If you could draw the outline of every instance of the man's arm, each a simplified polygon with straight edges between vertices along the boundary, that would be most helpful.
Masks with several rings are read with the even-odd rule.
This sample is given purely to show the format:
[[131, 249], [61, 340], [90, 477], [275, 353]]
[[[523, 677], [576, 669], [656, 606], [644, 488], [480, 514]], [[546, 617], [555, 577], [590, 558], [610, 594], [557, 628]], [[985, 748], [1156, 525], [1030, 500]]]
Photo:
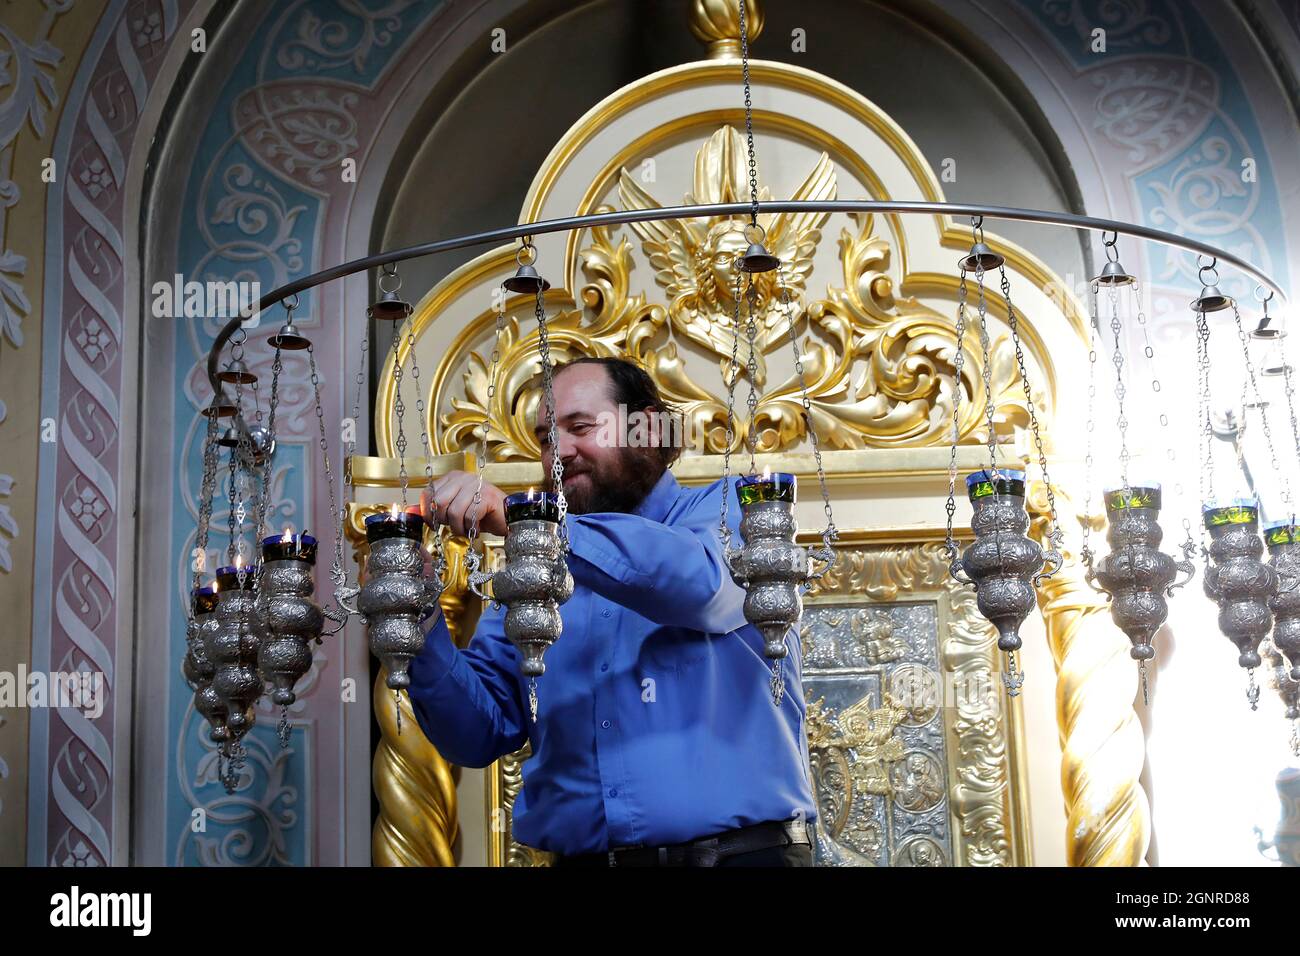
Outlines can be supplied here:
[[408, 693], [416, 719], [428, 739], [449, 762], [472, 768], [486, 767], [497, 758], [521, 748], [529, 735], [519, 698], [517, 653], [504, 634], [502, 612], [485, 607], [470, 645], [462, 651], [455, 647], [440, 609], [437, 613], [421, 654], [411, 661]]
[[[727, 633], [745, 625], [743, 610], [744, 590], [734, 582], [726, 565], [717, 531], [723, 482], [716, 482], [707, 494], [697, 496], [687, 511], [668, 525], [632, 514], [606, 513], [568, 516], [570, 547], [570, 568], [576, 582], [658, 624], [711, 633]], [[732, 498], [728, 522], [738, 543], [739, 503]]]

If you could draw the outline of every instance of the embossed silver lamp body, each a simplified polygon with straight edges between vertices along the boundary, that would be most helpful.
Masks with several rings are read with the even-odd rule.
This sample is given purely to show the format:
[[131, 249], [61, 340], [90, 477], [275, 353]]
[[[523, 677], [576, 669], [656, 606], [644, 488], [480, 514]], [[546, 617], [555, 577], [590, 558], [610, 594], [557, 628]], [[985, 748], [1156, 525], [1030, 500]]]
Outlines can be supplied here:
[[421, 622], [435, 606], [442, 589], [442, 580], [430, 580], [424, 576], [424, 555], [420, 541], [405, 537], [390, 537], [371, 541], [366, 564], [366, 579], [357, 598], [357, 609], [366, 622], [370, 649], [387, 670], [386, 685], [393, 690], [401, 690], [409, 685], [408, 663], [424, 648], [425, 632]]
[[791, 627], [799, 622], [803, 613], [801, 588], [811, 577], [811, 563], [808, 550], [794, 541], [798, 528], [791, 502], [772, 500], [743, 504], [740, 525], [743, 548], [726, 552], [727, 562], [734, 580], [746, 590], [743, 612], [747, 621], [758, 629], [764, 639], [764, 654], [768, 659], [779, 660], [787, 655], [786, 637]]
[[[1168, 598], [1178, 588], [1186, 585], [1194, 575], [1195, 567], [1190, 560], [1179, 561], [1158, 550], [1164, 534], [1159, 524], [1159, 489], [1137, 487], [1109, 493], [1108, 498], [1108, 540], [1111, 550], [1095, 567], [1089, 567], [1086, 576], [1088, 581], [1108, 596], [1113, 621], [1131, 642], [1130, 655], [1135, 660], [1144, 661], [1154, 658], [1153, 637], [1168, 618]], [[1180, 571], [1187, 576], [1181, 581], [1176, 580]]]
[[195, 636], [189, 643], [183, 662], [183, 671], [185, 679], [194, 692], [194, 708], [209, 724], [211, 741], [221, 744], [229, 739], [230, 733], [226, 723], [227, 711], [226, 706], [212, 685], [216, 670], [215, 665], [209, 656], [207, 648], [213, 634], [220, 626], [215, 610], [194, 614]]
[[1300, 541], [1288, 540], [1295, 537], [1294, 533], [1284, 535], [1288, 539], [1275, 544], [1271, 538], [1277, 533], [1271, 529], [1266, 535], [1269, 539], [1269, 564], [1274, 570], [1278, 578], [1275, 590], [1268, 602], [1274, 616], [1271, 642], [1289, 666], [1289, 677], [1292, 684], [1300, 680]]
[[562, 620], [559, 607], [573, 595], [574, 583], [567, 564], [557, 522], [532, 518], [510, 522], [504, 546], [505, 558], [504, 566], [492, 574], [492, 593], [495, 600], [506, 606], [504, 633], [521, 654], [521, 673], [530, 678], [541, 676], [545, 672], [544, 655], [562, 633]]
[[1040, 577], [1059, 569], [1061, 558], [1055, 551], [1045, 553], [1040, 545], [1028, 537], [1029, 521], [1023, 493], [1023, 473], [1016, 473], [1018, 480], [987, 480], [983, 471], [967, 478], [973, 512], [971, 526], [975, 539], [949, 569], [957, 581], [974, 586], [979, 612], [994, 625], [999, 634], [998, 647], [1005, 652], [1014, 652], [1023, 645], [1018, 629], [1036, 606], [1036, 585]]
[[254, 724], [253, 707], [262, 692], [263, 684], [256, 668], [258, 651], [263, 634], [257, 611], [255, 594], [252, 589], [236, 588], [222, 589], [215, 615], [217, 624], [208, 633], [206, 652], [214, 668], [211, 687], [226, 710], [225, 722], [229, 732], [228, 740], [233, 743], [241, 740]]
[[1205, 523], [1211, 537], [1210, 562], [1205, 574], [1204, 592], [1219, 605], [1219, 628], [1239, 649], [1239, 666], [1249, 669], [1260, 666], [1259, 644], [1268, 634], [1273, 622], [1273, 615], [1268, 603], [1277, 585], [1277, 573], [1260, 559], [1265, 547], [1259, 533], [1255, 509], [1246, 507], [1213, 508], [1205, 514]]
[[323, 611], [313, 598], [314, 584], [312, 565], [302, 559], [265, 560], [257, 600], [265, 632], [259, 646], [257, 662], [262, 678], [272, 685], [272, 702], [287, 707], [297, 699], [293, 689], [297, 682], [310, 668], [312, 657], [309, 642], [320, 637], [324, 622]]

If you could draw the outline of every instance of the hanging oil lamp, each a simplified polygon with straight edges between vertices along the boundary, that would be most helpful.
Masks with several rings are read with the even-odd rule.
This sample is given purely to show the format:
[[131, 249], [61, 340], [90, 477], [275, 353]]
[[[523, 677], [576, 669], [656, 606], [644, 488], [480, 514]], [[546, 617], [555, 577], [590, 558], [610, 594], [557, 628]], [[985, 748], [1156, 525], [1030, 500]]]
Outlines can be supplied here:
[[421, 622], [436, 606], [442, 587], [441, 580], [425, 577], [425, 554], [422, 544], [424, 521], [417, 509], [400, 510], [396, 503], [389, 510], [366, 517], [365, 528], [369, 551], [366, 561], [366, 578], [357, 598], [357, 610], [366, 622], [370, 650], [386, 668], [386, 685], [396, 693], [409, 686], [408, 664], [424, 648], [425, 632]]
[[[492, 600], [507, 607], [503, 627], [506, 636], [519, 651], [521, 671], [528, 680], [530, 716], [536, 723], [539, 709], [537, 679], [545, 672], [544, 655], [560, 636], [564, 627], [559, 607], [572, 596], [574, 583], [567, 564], [568, 544], [562, 458], [557, 452], [551, 456], [550, 491], [515, 493], [505, 500], [507, 529], [503, 566], [495, 572], [480, 572], [471, 543], [470, 585], [483, 598], [482, 585], [492, 581]], [[553, 382], [553, 369], [543, 295], [550, 284], [535, 270], [536, 252], [526, 239], [517, 257], [518, 270], [502, 284], [507, 291], [534, 296], [534, 314], [537, 325], [543, 394], [538, 421], [546, 420], [549, 448], [558, 450]], [[479, 466], [480, 490], [486, 458], [486, 436], [489, 423], [485, 419]], [[475, 490], [471, 530], [476, 534], [481, 491]], [[490, 389], [495, 390], [495, 350]], [[499, 315], [497, 331], [499, 340], [503, 318]]]
[[287, 527], [283, 535], [267, 537], [262, 542], [262, 573], [257, 595], [258, 609], [266, 632], [258, 649], [258, 665], [261, 677], [272, 685], [271, 700], [282, 709], [277, 733], [282, 747], [287, 747], [289, 739], [288, 707], [295, 702], [294, 685], [310, 668], [312, 657], [309, 641], [320, 641], [324, 620], [322, 610], [313, 598], [317, 540], [307, 533], [295, 535]]
[[[1130, 656], [1138, 661], [1144, 704], [1149, 701], [1146, 663], [1156, 655], [1152, 640], [1168, 616], [1167, 598], [1190, 581], [1196, 570], [1190, 559], [1196, 548], [1190, 534], [1183, 545], [1184, 561], [1178, 561], [1158, 550], [1164, 534], [1158, 522], [1162, 501], [1161, 485], [1153, 481], [1130, 483], [1128, 473], [1130, 458], [1127, 440], [1125, 365], [1119, 303], [1120, 289], [1136, 286], [1136, 279], [1119, 263], [1115, 235], [1104, 239], [1107, 263], [1092, 285], [1094, 341], [1090, 351], [1087, 476], [1085, 482], [1091, 489], [1094, 378], [1096, 353], [1097, 302], [1101, 288], [1107, 289], [1110, 305], [1110, 327], [1113, 337], [1114, 394], [1116, 403], [1121, 485], [1104, 490], [1110, 552], [1095, 568], [1088, 543], [1089, 529], [1085, 522], [1083, 547], [1080, 556], [1087, 569], [1085, 579], [1108, 597], [1112, 619], [1131, 641]], [[1187, 577], [1176, 583], [1180, 570]]]
[[1274, 621], [1268, 602], [1276, 587], [1278, 576], [1274, 569], [1260, 560], [1264, 550], [1258, 527], [1258, 507], [1253, 501], [1238, 499], [1228, 504], [1210, 504], [1203, 509], [1203, 524], [1210, 538], [1209, 561], [1204, 580], [1205, 593], [1219, 605], [1219, 628], [1239, 649], [1239, 666], [1247, 669], [1249, 680], [1247, 698], [1253, 709], [1257, 709], [1259, 689], [1255, 681], [1254, 669], [1260, 665], [1259, 644], [1268, 634]]
[[1023, 644], [1018, 630], [1036, 605], [1036, 586], [1046, 566], [1043, 548], [1028, 536], [1030, 522], [1025, 506], [1025, 471], [1016, 469], [978, 470], [966, 477], [967, 493], [973, 511], [971, 525], [974, 538], [950, 568], [952, 576], [960, 582], [975, 587], [978, 611], [998, 630], [998, 649], [1009, 655], [1009, 667], [1004, 677], [1010, 696], [1017, 696], [1024, 674], [1017, 673], [1013, 655]]
[[198, 587], [192, 591], [192, 613], [196, 625], [194, 639], [189, 641], [183, 663], [183, 675], [194, 693], [194, 709], [208, 722], [210, 739], [217, 744], [225, 743], [230, 735], [226, 722], [227, 711], [225, 704], [212, 686], [215, 667], [207, 652], [207, 646], [211, 633], [220, 625], [216, 616], [218, 593], [214, 587]]
[[[1145, 701], [1147, 696], [1146, 663], [1156, 655], [1151, 640], [1169, 616], [1167, 600], [1176, 588], [1185, 586], [1195, 574], [1195, 567], [1186, 554], [1184, 560], [1178, 561], [1158, 550], [1164, 535], [1158, 521], [1161, 504], [1161, 489], [1159, 483], [1150, 482], [1105, 491], [1110, 551], [1095, 567], [1088, 566], [1086, 579], [1105, 593], [1109, 600], [1112, 619], [1131, 641], [1130, 656], [1139, 662]], [[1187, 575], [1183, 581], [1176, 581], [1180, 571]]]
[[530, 711], [533, 721], [537, 719], [536, 679], [545, 673], [544, 654], [560, 636], [563, 624], [559, 607], [573, 595], [574, 582], [565, 559], [565, 548], [560, 533], [560, 507], [557, 493], [529, 491], [506, 496], [505, 503], [507, 529], [504, 566], [492, 575], [492, 592], [495, 600], [506, 606], [504, 631], [519, 652], [521, 671], [529, 680]]
[[[835, 562], [834, 542], [837, 538], [817, 435], [813, 424], [789, 290], [777, 262], [777, 280], [805, 412], [805, 424], [814, 455], [827, 525], [821, 536], [823, 546], [811, 550], [796, 543], [798, 524], [794, 512], [798, 483], [794, 474], [773, 472], [766, 466], [761, 476], [756, 473], [756, 379], [757, 349], [755, 316], [757, 293], [751, 278], [745, 297], [741, 295], [742, 275], [755, 271], [738, 259], [733, 300], [733, 344], [728, 382], [727, 433], [723, 472], [724, 490], [718, 530], [725, 562], [733, 581], [744, 589], [743, 615], [764, 639], [764, 658], [770, 662], [769, 686], [774, 705], [780, 706], [785, 690], [783, 663], [788, 654], [787, 636], [803, 617], [802, 590], [828, 572]], [[735, 487], [741, 510], [739, 528], [743, 546], [734, 548], [728, 517], [731, 448], [734, 438], [734, 391], [739, 368], [737, 360], [741, 330], [741, 298], [748, 303], [745, 330], [748, 345], [749, 423], [746, 442], [750, 459], [750, 472], [737, 480]], [[823, 563], [819, 569], [812, 568], [814, 559]]]
[[256, 605], [257, 568], [245, 568], [236, 557], [236, 564], [217, 569], [218, 601], [215, 613], [217, 624], [207, 635], [206, 652], [215, 669], [211, 685], [226, 710], [226, 724], [230, 734], [224, 746], [231, 773], [223, 780], [228, 791], [233, 791], [235, 775], [242, 760], [243, 740], [254, 724], [254, 705], [264, 689], [256, 668], [262, 629]]
[[[1060, 547], [1063, 536], [1056, 511], [1054, 490], [1048, 470], [1018, 331], [1019, 318], [1013, 305], [1003, 257], [986, 245], [980, 216], [972, 219], [972, 247], [959, 264], [955, 365], [957, 387], [954, 393], [953, 424], [950, 451], [945, 550], [950, 558], [949, 574], [960, 583], [975, 587], [978, 611], [998, 630], [997, 648], [1007, 655], [1007, 666], [1002, 676], [1008, 695], [1017, 697], [1024, 680], [1016, 656], [1023, 643], [1018, 630], [1036, 605], [1036, 586], [1063, 566]], [[1025, 504], [1025, 470], [998, 466], [991, 348], [984, 277], [987, 267], [998, 268], [1008, 324], [1029, 412], [1031, 430], [1048, 499], [1049, 519], [1046, 550], [1027, 535], [1030, 523]], [[968, 271], [973, 271], [976, 281], [976, 327], [983, 355], [984, 415], [990, 466], [966, 476], [967, 495], [972, 507], [972, 542], [961, 552], [954, 538], [953, 524], [956, 508], [957, 451], [961, 436], [960, 404], [964, 363], [964, 339], [967, 328]]]
[[1263, 532], [1269, 555], [1269, 564], [1277, 574], [1277, 587], [1268, 602], [1274, 616], [1271, 644], [1285, 659], [1289, 668], [1289, 676], [1292, 681], [1300, 681], [1300, 529], [1292, 520], [1270, 523]]
[[808, 550], [794, 542], [798, 527], [793, 511], [798, 483], [793, 474], [772, 472], [766, 467], [761, 476], [740, 476], [735, 489], [741, 506], [740, 533], [743, 540], [742, 549], [724, 551], [732, 578], [745, 589], [743, 612], [747, 621], [758, 629], [764, 640], [764, 655], [772, 664], [772, 694], [778, 704], [784, 691], [780, 662], [788, 653], [786, 639], [791, 627], [801, 620], [803, 611], [801, 589], [810, 579], [812, 569]]

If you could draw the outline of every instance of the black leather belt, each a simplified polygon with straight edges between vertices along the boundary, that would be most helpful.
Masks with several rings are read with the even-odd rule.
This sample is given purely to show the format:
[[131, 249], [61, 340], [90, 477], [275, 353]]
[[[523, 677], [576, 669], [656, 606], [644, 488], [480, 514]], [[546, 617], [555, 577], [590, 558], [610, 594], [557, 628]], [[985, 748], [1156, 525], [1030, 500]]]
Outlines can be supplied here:
[[771, 848], [810, 843], [806, 825], [803, 821], [773, 821], [727, 831], [681, 844], [661, 846], [637, 846], [616, 848], [604, 853], [577, 854], [557, 857], [554, 866], [715, 866], [719, 860], [737, 855]]

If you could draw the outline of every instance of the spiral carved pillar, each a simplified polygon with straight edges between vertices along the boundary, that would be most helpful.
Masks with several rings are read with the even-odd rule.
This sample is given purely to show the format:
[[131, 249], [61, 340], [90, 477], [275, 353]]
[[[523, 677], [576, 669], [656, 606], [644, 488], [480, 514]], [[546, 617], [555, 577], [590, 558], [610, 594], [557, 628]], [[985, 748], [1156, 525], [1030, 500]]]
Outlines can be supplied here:
[[[385, 686], [386, 674], [381, 667], [372, 691], [373, 710], [382, 735], [372, 762], [372, 783], [379, 805], [379, 814], [372, 833], [372, 866], [455, 866], [453, 846], [458, 833], [458, 804], [454, 769], [427, 739], [416, 721], [406, 691], [400, 692], [401, 734], [397, 729], [397, 710], [393, 705], [393, 693]], [[453, 638], [458, 638], [467, 589], [467, 577], [462, 560], [466, 545], [462, 538], [446, 542], [447, 582], [439, 601]], [[352, 506], [347, 529], [359, 567], [363, 567], [366, 550], [364, 517], [382, 510], [382, 506]]]
[[[1144, 866], [1151, 830], [1149, 800], [1140, 780], [1145, 761], [1145, 734], [1133, 704], [1137, 693], [1138, 671], [1129, 654], [1129, 640], [1111, 623], [1105, 599], [1085, 582], [1081, 566], [1070, 553], [1062, 570], [1039, 587], [1039, 603], [1057, 673], [1056, 712], [1062, 753], [1061, 782], [1067, 813], [1066, 858], [1069, 866]], [[1031, 490], [1030, 508], [1036, 513], [1032, 531], [1040, 540], [1044, 539], [1046, 496], [1040, 483]], [[1065, 516], [1072, 511], [1058, 491], [1058, 507]], [[1092, 527], [1100, 531], [1099, 518]]]
[[451, 768], [418, 728], [405, 691], [401, 691], [402, 733], [398, 734], [392, 693], [384, 683], [387, 675], [381, 670], [373, 689], [374, 712], [380, 726], [381, 738], [373, 760], [372, 783], [381, 809], [372, 834], [372, 864], [376, 866], [455, 866], [452, 848], [458, 829], [456, 785]]

